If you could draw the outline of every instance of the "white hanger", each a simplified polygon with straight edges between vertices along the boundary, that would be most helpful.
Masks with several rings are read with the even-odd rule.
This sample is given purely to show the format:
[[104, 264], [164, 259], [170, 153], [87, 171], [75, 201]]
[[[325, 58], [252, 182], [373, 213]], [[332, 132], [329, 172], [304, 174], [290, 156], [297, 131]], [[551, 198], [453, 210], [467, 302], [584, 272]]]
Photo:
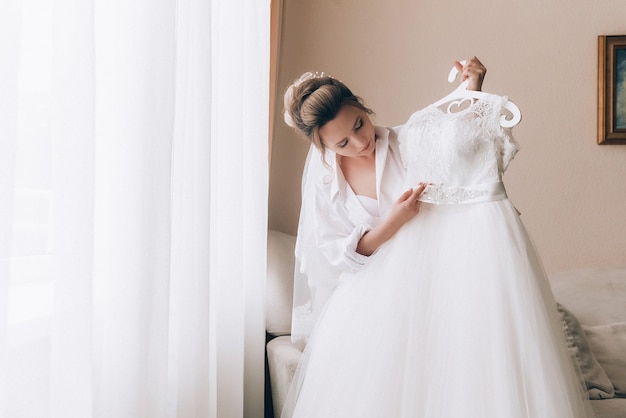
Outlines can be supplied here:
[[[448, 103], [446, 110], [450, 114], [453, 106], [462, 106], [463, 102], [470, 101], [471, 103], [475, 99], [483, 98], [489, 94], [480, 91], [470, 90], [466, 89], [469, 83], [469, 80], [465, 80], [453, 91], [433, 104], [438, 107]], [[500, 121], [501, 126], [508, 128], [517, 125], [521, 120], [521, 110], [510, 100], [506, 102], [505, 107], [513, 116], [503, 115], [501, 116]], [[452, 83], [457, 78], [458, 70], [455, 65], [451, 70], [448, 76], [448, 82]], [[461, 65], [465, 65], [467, 61], [460, 61]]]

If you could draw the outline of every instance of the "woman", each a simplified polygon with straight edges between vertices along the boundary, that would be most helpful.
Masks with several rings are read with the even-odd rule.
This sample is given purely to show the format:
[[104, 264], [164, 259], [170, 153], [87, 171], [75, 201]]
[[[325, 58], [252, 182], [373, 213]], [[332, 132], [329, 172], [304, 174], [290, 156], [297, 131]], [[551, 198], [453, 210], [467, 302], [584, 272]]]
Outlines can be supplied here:
[[[342, 183], [317, 182], [309, 189], [309, 170], [305, 182], [306, 214], [311, 217], [319, 247], [335, 265], [357, 265], [352, 269], [345, 269], [332, 296], [324, 307], [308, 341], [285, 404], [283, 417], [436, 418], [585, 418], [593, 416], [565, 344], [561, 321], [543, 267], [512, 203], [507, 198], [501, 177], [518, 148], [501, 116], [509, 104], [507, 97], [485, 94], [453, 114], [434, 104], [415, 112], [394, 138], [407, 166], [403, 181], [414, 187], [391, 206], [388, 216], [376, 225], [363, 227], [353, 202], [384, 196], [370, 185], [377, 181], [370, 175], [382, 154], [377, 146], [372, 164], [372, 134], [367, 123], [367, 110], [339, 99], [333, 113], [319, 112], [329, 100], [321, 100], [313, 109], [302, 105], [319, 90], [314, 87], [304, 95], [294, 94], [288, 103], [298, 102], [288, 109], [296, 127], [324, 149], [325, 162], [337, 179], [345, 178], [347, 196], [362, 194], [366, 198], [342, 199]], [[355, 225], [353, 234], [332, 234], [334, 229], [351, 223]], [[335, 226], [331, 225], [334, 218], [343, 220]], [[308, 120], [318, 120], [316, 125], [306, 125]]]
[[[378, 131], [369, 124], [368, 111], [352, 94], [325, 94], [326, 86], [337, 85], [338, 92], [346, 91], [340, 83], [316, 76], [297, 85], [287, 97], [288, 120], [323, 152], [308, 160], [304, 183], [302, 238], [315, 238], [315, 246], [299, 248], [298, 255], [303, 258], [302, 271], [313, 270], [319, 260], [311, 257], [317, 247], [333, 265], [344, 270], [309, 337], [285, 405], [282, 417], [437, 418], [585, 418], [593, 416], [567, 349], [556, 305], [539, 258], [503, 186], [502, 175], [519, 148], [500, 117], [509, 104], [507, 97], [484, 94], [453, 114], [433, 104], [414, 113], [403, 128]], [[413, 187], [385, 209], [386, 193], [405, 182]], [[478, 60], [472, 58], [474, 81], [481, 80], [485, 70]]]
[[[369, 118], [372, 112], [345, 84], [331, 77], [309, 72], [302, 75], [285, 93], [285, 122], [312, 143], [303, 173], [302, 184], [302, 202], [296, 249], [296, 269], [292, 331], [292, 341], [304, 343], [326, 302], [336, 286], [339, 275], [360, 270], [372, 254], [405, 223], [419, 212], [420, 204], [418, 197], [425, 188], [423, 184], [407, 190], [404, 185], [405, 170], [398, 147], [398, 127], [393, 128], [374, 126]], [[464, 65], [454, 62], [470, 90], [480, 90], [487, 68], [475, 57], [471, 57]]]

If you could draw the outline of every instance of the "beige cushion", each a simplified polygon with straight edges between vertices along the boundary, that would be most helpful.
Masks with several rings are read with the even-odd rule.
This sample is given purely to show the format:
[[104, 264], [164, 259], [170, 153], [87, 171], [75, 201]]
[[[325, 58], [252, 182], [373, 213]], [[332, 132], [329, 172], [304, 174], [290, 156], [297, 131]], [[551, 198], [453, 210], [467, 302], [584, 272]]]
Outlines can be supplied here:
[[303, 348], [296, 344], [292, 343], [289, 336], [283, 336], [272, 339], [267, 345], [267, 352], [269, 367], [273, 404], [275, 417], [280, 417], [281, 412], [292, 380], [298, 364]]
[[577, 319], [567, 308], [560, 304], [556, 305], [563, 321], [567, 338], [568, 348], [576, 365], [580, 368], [588, 393], [590, 399], [607, 399], [614, 397], [614, 390], [613, 385], [607, 374], [597, 359], [592, 350], [586, 335], [582, 327]]
[[561, 303], [574, 313], [581, 324], [591, 326], [611, 323], [626, 322], [626, 268], [618, 269], [580, 269], [550, 274], [550, 281], [556, 300]]
[[267, 266], [266, 289], [267, 302], [266, 315], [266, 331], [273, 336], [286, 335], [291, 333], [291, 324], [293, 289], [293, 282], [295, 259], [295, 237], [285, 233], [273, 230], [268, 230], [267, 255]]
[[626, 418], [626, 399], [616, 398], [603, 400], [591, 401], [591, 405], [595, 414], [595, 418]]
[[583, 326], [584, 331], [587, 336], [591, 347], [597, 359], [615, 387], [615, 396], [620, 397], [626, 397], [626, 322], [610, 324], [596, 326]]

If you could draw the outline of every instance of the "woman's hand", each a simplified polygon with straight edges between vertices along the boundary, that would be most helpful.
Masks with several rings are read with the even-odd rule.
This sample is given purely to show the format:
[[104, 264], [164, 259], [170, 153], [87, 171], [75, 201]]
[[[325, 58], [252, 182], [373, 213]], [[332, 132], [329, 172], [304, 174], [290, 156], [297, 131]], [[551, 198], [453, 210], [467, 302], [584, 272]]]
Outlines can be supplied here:
[[394, 204], [387, 218], [387, 222], [398, 229], [405, 223], [417, 215], [421, 207], [421, 203], [418, 199], [421, 194], [424, 190], [426, 186], [423, 182], [417, 188], [408, 190], [402, 194]]
[[388, 216], [385, 221], [363, 235], [360, 240], [357, 246], [356, 251], [360, 254], [368, 256], [378, 249], [381, 245], [392, 237], [400, 228], [404, 224], [415, 216], [420, 211], [421, 203], [418, 199], [426, 186], [425, 184], [420, 184], [417, 188], [408, 190], [401, 195], [399, 199], [395, 202]]
[[487, 71], [486, 67], [482, 64], [478, 58], [474, 56], [466, 61], [465, 67], [459, 61], [455, 61], [454, 65], [462, 75], [462, 81], [469, 80], [467, 89], [472, 90], [481, 91], [483, 81]]

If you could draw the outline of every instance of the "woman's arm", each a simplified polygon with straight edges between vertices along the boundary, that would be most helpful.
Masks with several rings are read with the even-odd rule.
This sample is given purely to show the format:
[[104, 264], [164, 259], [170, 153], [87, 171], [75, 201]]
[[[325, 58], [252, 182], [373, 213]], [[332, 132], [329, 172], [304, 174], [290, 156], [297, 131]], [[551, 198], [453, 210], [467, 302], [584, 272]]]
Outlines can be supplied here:
[[394, 204], [387, 218], [379, 225], [364, 234], [359, 241], [356, 250], [361, 255], [369, 256], [375, 252], [379, 247], [393, 236], [400, 228], [404, 224], [415, 216], [420, 211], [421, 203], [418, 199], [426, 186], [421, 183], [417, 188], [408, 190], [400, 196], [400, 197]]

